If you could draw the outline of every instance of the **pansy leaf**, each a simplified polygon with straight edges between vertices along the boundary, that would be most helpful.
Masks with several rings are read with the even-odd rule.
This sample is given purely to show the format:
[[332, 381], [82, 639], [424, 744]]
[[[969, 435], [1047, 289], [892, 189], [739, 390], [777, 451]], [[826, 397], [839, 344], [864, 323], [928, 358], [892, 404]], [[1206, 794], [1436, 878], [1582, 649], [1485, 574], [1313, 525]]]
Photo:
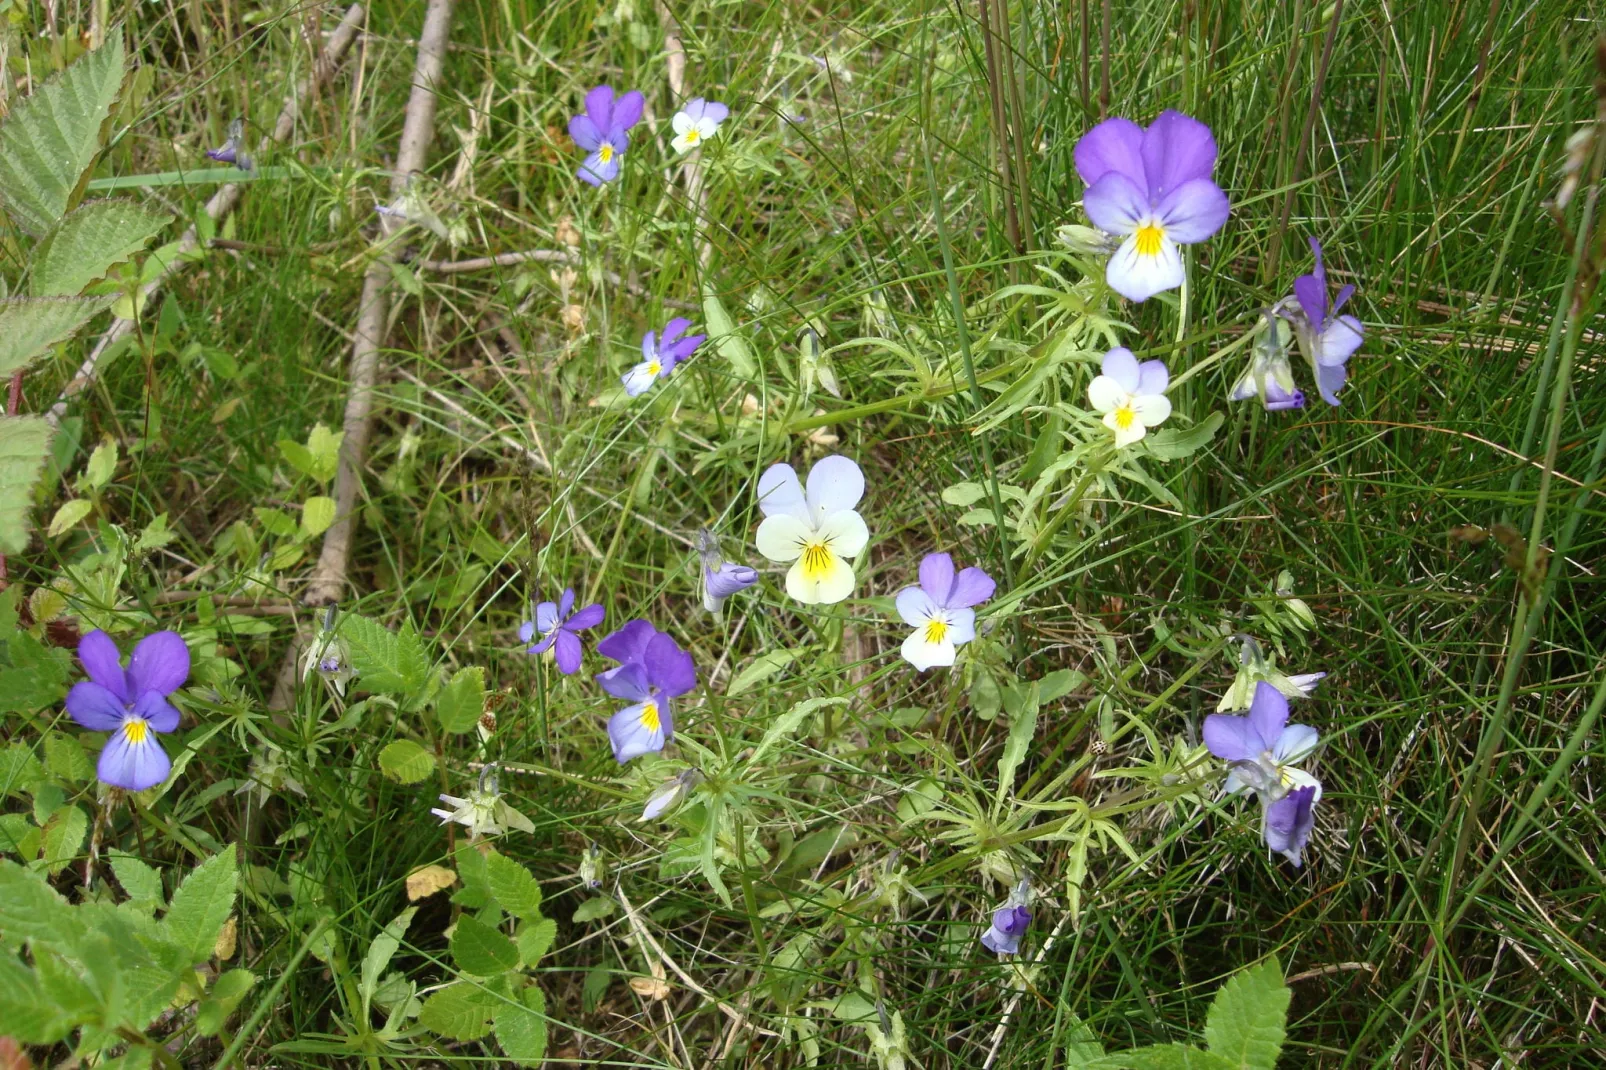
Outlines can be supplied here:
[[497, 1039], [508, 1059], [520, 1066], [539, 1066], [544, 1059], [548, 1041], [545, 1000], [540, 988], [532, 984], [522, 990], [517, 999], [499, 1002], [494, 1013], [494, 1028]]
[[518, 967], [519, 953], [512, 940], [498, 930], [477, 919], [473, 914], [463, 914], [458, 920], [449, 944], [453, 959], [458, 968], [465, 973], [480, 977], [492, 977]]
[[1284, 1044], [1286, 1016], [1291, 1002], [1291, 991], [1284, 981], [1279, 963], [1274, 959], [1237, 973], [1219, 990], [1207, 1013], [1205, 1036], [1211, 1053], [1223, 1057], [1229, 1065], [1240, 1070], [1272, 1070]]
[[703, 310], [710, 341], [718, 352], [729, 362], [736, 375], [743, 379], [754, 380], [758, 377], [758, 368], [747, 342], [737, 331], [734, 323], [717, 294], [711, 288], [705, 288], [703, 295]]
[[1149, 453], [1162, 460], [1174, 460], [1188, 457], [1208, 444], [1225, 421], [1223, 412], [1215, 411], [1203, 420], [1186, 429], [1172, 427], [1153, 432], [1144, 438]]

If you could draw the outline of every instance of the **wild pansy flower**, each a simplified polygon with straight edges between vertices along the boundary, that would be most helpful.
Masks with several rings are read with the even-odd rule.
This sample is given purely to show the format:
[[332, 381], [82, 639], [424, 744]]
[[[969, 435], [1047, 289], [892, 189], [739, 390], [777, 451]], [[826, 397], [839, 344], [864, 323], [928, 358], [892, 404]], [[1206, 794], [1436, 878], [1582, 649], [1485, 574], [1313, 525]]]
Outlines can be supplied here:
[[357, 674], [351, 663], [347, 643], [340, 637], [336, 628], [336, 606], [330, 605], [318, 630], [308, 645], [302, 664], [302, 679], [306, 680], [315, 672], [328, 682], [340, 696], [344, 697], [346, 686]]
[[1163, 393], [1168, 384], [1168, 372], [1163, 361], [1153, 360], [1139, 363], [1129, 349], [1117, 346], [1106, 354], [1101, 364], [1102, 374], [1094, 378], [1089, 387], [1089, 399], [1094, 409], [1103, 414], [1103, 423], [1114, 432], [1116, 447], [1125, 447], [1143, 438], [1147, 430], [1163, 422], [1171, 414], [1171, 404]]
[[716, 616], [720, 614], [725, 599], [757, 582], [758, 572], [749, 566], [724, 562], [717, 538], [708, 529], [699, 529], [697, 537], [698, 552], [700, 557], [702, 600], [705, 609]]
[[756, 534], [757, 549], [768, 559], [781, 563], [793, 562], [785, 580], [788, 595], [805, 604], [833, 604], [851, 595], [856, 579], [849, 560], [864, 550], [869, 538], [867, 527], [855, 508], [865, 492], [864, 476], [857, 463], [841, 455], [830, 455], [815, 463], [808, 476], [806, 493], [791, 465], [779, 462], [765, 471], [758, 484], [758, 504], [765, 517]]
[[620, 170], [620, 159], [629, 146], [628, 130], [640, 120], [645, 100], [639, 91], [631, 91], [617, 97], [612, 86], [604, 84], [591, 89], [586, 95], [585, 111], [572, 117], [569, 124], [569, 132], [574, 143], [589, 153], [578, 171], [578, 178], [594, 186], [600, 186], [617, 178]]
[[409, 175], [396, 199], [390, 205], [376, 205], [375, 212], [381, 216], [422, 227], [444, 240], [459, 245], [448, 226], [431, 206], [425, 194], [424, 183], [415, 175]]
[[254, 170], [254, 160], [243, 147], [243, 120], [234, 118], [229, 125], [227, 139], [224, 145], [216, 149], [206, 150], [205, 155], [212, 160], [235, 165], [240, 170], [248, 172]]
[[1301, 853], [1312, 827], [1311, 809], [1322, 796], [1321, 784], [1313, 775], [1292, 766], [1312, 754], [1320, 737], [1314, 727], [1289, 723], [1288, 699], [1275, 687], [1263, 681], [1256, 684], [1255, 694], [1247, 715], [1212, 714], [1205, 719], [1202, 736], [1211, 754], [1230, 763], [1225, 789], [1230, 794], [1254, 790], [1263, 806], [1262, 833], [1269, 848], [1284, 855], [1297, 866], [1301, 864]]
[[896, 606], [903, 621], [915, 629], [902, 644], [902, 656], [921, 672], [935, 666], [950, 666], [954, 664], [957, 646], [975, 638], [975, 606], [991, 597], [996, 587], [995, 581], [980, 568], [972, 566], [956, 573], [951, 555], [945, 552], [925, 555], [919, 567], [920, 584], [900, 591], [896, 598]]
[[480, 838], [499, 835], [508, 828], [534, 834], [535, 826], [528, 818], [501, 799], [495, 772], [496, 763], [490, 763], [481, 769], [476, 788], [469, 791], [467, 797], [457, 797], [442, 793], [438, 798], [451, 809], [431, 808], [431, 814], [441, 818], [442, 824], [455, 822], [468, 828], [472, 838]]
[[1262, 682], [1268, 683], [1288, 698], [1308, 697], [1327, 674], [1323, 672], [1286, 675], [1276, 668], [1275, 656], [1265, 654], [1256, 640], [1245, 633], [1236, 637], [1242, 642], [1239, 658], [1239, 668], [1232, 683], [1218, 704], [1218, 712], [1242, 710], [1251, 706], [1256, 686]]
[[670, 144], [679, 154], [684, 154], [700, 146], [705, 141], [717, 135], [719, 125], [729, 116], [729, 109], [723, 104], [707, 101], [699, 97], [691, 100], [671, 118], [675, 136]]
[[75, 684], [66, 697], [66, 709], [77, 724], [92, 731], [111, 733], [99, 757], [96, 774], [103, 783], [130, 791], [140, 791], [161, 784], [167, 777], [172, 764], [156, 735], [176, 730], [181, 716], [167, 698], [186, 682], [190, 669], [190, 654], [182, 638], [174, 631], [158, 631], [139, 640], [124, 669], [116, 645], [104, 631], [97, 629], [82, 637], [77, 653], [90, 680]]
[[989, 929], [981, 937], [981, 944], [1000, 955], [1013, 955], [1018, 953], [1020, 943], [1034, 917], [1028, 906], [1030, 899], [1030, 885], [1023, 879], [1012, 892], [1006, 904], [994, 912]]
[[1320, 244], [1313, 236], [1309, 242], [1315, 258], [1315, 267], [1312, 274], [1300, 276], [1294, 282], [1294, 301], [1284, 300], [1279, 307], [1292, 326], [1300, 348], [1313, 370], [1321, 396], [1332, 406], [1339, 405], [1338, 393], [1347, 379], [1346, 362], [1363, 341], [1364, 327], [1355, 316], [1337, 314], [1356, 289], [1352, 284], [1343, 286], [1329, 307], [1326, 278]]
[[702, 781], [703, 775], [698, 767], [692, 767], [685, 770], [655, 792], [649, 799], [644, 809], [640, 820], [644, 822], [656, 818], [665, 812]]
[[1287, 324], [1267, 313], [1265, 317], [1264, 333], [1253, 344], [1251, 364], [1234, 386], [1230, 394], [1230, 400], [1243, 400], [1253, 397], [1259, 397], [1266, 411], [1278, 411], [1303, 407], [1305, 403], [1304, 393], [1296, 388], [1288, 356], [1287, 347], [1291, 332]]
[[1179, 247], [1208, 239], [1225, 223], [1231, 209], [1227, 197], [1211, 178], [1217, 151], [1209, 126], [1173, 110], [1165, 110], [1146, 130], [1126, 118], [1112, 118], [1100, 123], [1080, 139], [1074, 149], [1075, 166], [1087, 187], [1082, 202], [1089, 219], [1102, 230], [1125, 239], [1107, 264], [1106, 279], [1112, 289], [1135, 302], [1183, 284], [1184, 267]]
[[643, 359], [621, 378], [626, 394], [632, 397], [642, 394], [660, 378], [667, 377], [678, 363], [691, 355], [707, 337], [703, 334], [683, 336], [684, 332], [690, 325], [690, 320], [677, 316], [665, 325], [660, 336], [650, 330], [645, 333], [641, 346]]
[[[638, 628], [621, 643], [629, 644], [630, 652], [640, 656], [597, 676], [598, 683], [610, 694], [634, 703], [610, 717], [608, 732], [616, 760], [622, 764], [643, 754], [659, 751], [674, 738], [672, 700], [696, 687], [696, 674], [693, 659], [668, 634], [657, 632], [646, 621], [639, 621], [630, 625], [646, 625], [650, 635]], [[599, 651], [611, 656], [603, 643], [599, 643]], [[609, 643], [610, 650], [619, 648]]]
[[552, 650], [557, 669], [567, 676], [579, 671], [582, 661], [582, 646], [578, 633], [600, 624], [606, 612], [600, 604], [590, 604], [574, 613], [575, 591], [571, 588], [565, 588], [558, 603], [542, 602], [536, 606], [534, 619], [522, 623], [518, 631], [520, 642], [528, 643], [539, 634], [540, 640], [527, 648], [527, 654], [536, 655]]

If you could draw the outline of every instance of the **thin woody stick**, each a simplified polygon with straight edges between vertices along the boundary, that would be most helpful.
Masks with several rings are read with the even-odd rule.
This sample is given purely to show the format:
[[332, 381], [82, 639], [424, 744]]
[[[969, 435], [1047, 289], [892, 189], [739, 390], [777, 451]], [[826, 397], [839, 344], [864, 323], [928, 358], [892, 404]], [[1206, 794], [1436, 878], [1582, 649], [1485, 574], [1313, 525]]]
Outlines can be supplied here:
[[[343, 421], [344, 434], [335, 481], [336, 520], [325, 534], [321, 554], [303, 601], [310, 605], [325, 605], [338, 601], [344, 593], [367, 443], [372, 423], [372, 406], [389, 307], [389, 293], [394, 256], [387, 245], [371, 264], [365, 276], [350, 367], [350, 391]], [[412, 89], [407, 107], [392, 183], [393, 196], [400, 197], [412, 174], [423, 169], [433, 132], [437, 98], [436, 87], [440, 82], [455, 0], [430, 0], [418, 45]], [[388, 217], [381, 224], [388, 231]]]
[[[335, 30], [328, 38], [311, 71], [286, 102], [268, 139], [273, 144], [287, 142], [294, 130], [304, 101], [315, 96], [322, 85], [329, 81], [344, 54], [356, 38], [365, 16], [363, 4], [352, 4]], [[55, 426], [64, 417], [71, 399], [93, 382], [101, 364], [115, 345], [134, 330], [135, 321], [118, 319], [100, 338], [74, 377], [62, 390], [45, 417]], [[221, 221], [235, 209], [243, 193], [243, 187], [235, 182], [220, 187], [205, 206], [205, 213], [215, 221]], [[144, 287], [144, 296], [147, 301], [159, 292], [165, 279], [189, 261], [183, 255], [178, 255], [169, 260], [157, 277]], [[178, 254], [188, 253], [199, 246], [197, 230], [192, 224], [182, 235], [178, 244]]]

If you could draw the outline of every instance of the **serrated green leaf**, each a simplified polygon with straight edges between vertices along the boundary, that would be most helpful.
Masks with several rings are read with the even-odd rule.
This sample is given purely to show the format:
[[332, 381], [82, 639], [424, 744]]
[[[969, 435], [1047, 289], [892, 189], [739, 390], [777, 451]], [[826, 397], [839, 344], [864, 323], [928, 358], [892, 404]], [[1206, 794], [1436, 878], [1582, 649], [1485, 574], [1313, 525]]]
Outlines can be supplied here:
[[153, 211], [131, 200], [109, 199], [85, 204], [69, 213], [36, 248], [32, 260], [30, 288], [35, 296], [61, 296], [78, 294], [88, 283], [105, 276], [112, 266], [127, 260], [141, 249], [174, 218], [170, 214]]
[[465, 973], [480, 977], [492, 977], [518, 967], [519, 953], [513, 941], [498, 930], [480, 921], [474, 915], [464, 914], [458, 920], [449, 944], [453, 959], [459, 969]]
[[42, 828], [40, 855], [34, 866], [44, 869], [53, 877], [73, 861], [89, 830], [89, 816], [79, 807], [70, 805], [56, 810]]
[[102, 127], [118, 95], [124, 72], [124, 50], [120, 27], [107, 35], [105, 44], [47, 81], [28, 97], [15, 103], [0, 130], [0, 195], [15, 223], [36, 237], [42, 237], [66, 213], [99, 149]]
[[454, 733], [460, 733], [472, 730], [477, 724], [484, 710], [485, 676], [483, 667], [475, 666], [459, 670], [442, 690], [436, 700], [437, 717], [443, 730]]
[[41, 837], [40, 830], [25, 815], [18, 813], [0, 813], [0, 853], [8, 853], [25, 860], [31, 860], [37, 856]]
[[174, 893], [163, 923], [167, 939], [185, 950], [191, 963], [204, 962], [212, 956], [219, 934], [233, 909], [238, 879], [236, 849], [229, 845], [223, 851], [202, 863], [189, 873]]
[[373, 693], [404, 694], [423, 690], [431, 664], [419, 638], [410, 626], [404, 626], [400, 633], [392, 633], [373, 620], [354, 614], [342, 617], [337, 632], [347, 642], [352, 665], [358, 674], [358, 686]]
[[501, 1000], [477, 985], [467, 982], [459, 982], [445, 987], [435, 992], [422, 1004], [418, 1020], [421, 1026], [441, 1036], [460, 1041], [476, 1040], [491, 1032], [491, 1013]]
[[0, 554], [20, 554], [26, 549], [28, 542], [28, 517], [30, 512], [32, 487], [42, 467], [47, 454], [52, 428], [42, 416], [0, 418]]
[[[18, 633], [5, 643], [0, 662], [10, 662], [0, 667], [0, 712], [30, 712], [59, 703], [66, 694], [68, 677], [71, 670], [71, 656], [67, 651], [48, 646], [26, 633]], [[17, 787], [20, 782], [12, 782], [9, 775], [9, 759], [0, 759], [0, 796]]]
[[164, 895], [160, 876], [157, 871], [139, 859], [125, 852], [114, 850], [107, 855], [114, 875], [131, 902], [151, 905], [158, 908], [164, 905]]
[[0, 860], [0, 939], [15, 945], [25, 940], [40, 943], [70, 943], [83, 932], [83, 925], [66, 901], [46, 883], [44, 877], [9, 860]]
[[1135, 1049], [1085, 1061], [1079, 1065], [1087, 1070], [1228, 1070], [1233, 1065], [1215, 1054], [1190, 1046], [1176, 1043]]
[[434, 771], [436, 764], [435, 756], [413, 740], [395, 740], [382, 749], [379, 756], [379, 767], [383, 774], [401, 784], [412, 784], [423, 780]]
[[57, 779], [71, 784], [88, 780], [93, 774], [93, 768], [83, 747], [75, 737], [53, 731], [46, 734], [44, 741], [47, 770]]
[[1169, 428], [1147, 435], [1144, 440], [1149, 452], [1161, 460], [1173, 460], [1187, 457], [1207, 445], [1224, 422], [1225, 418], [1222, 412], [1216, 411], [1187, 429]]
[[703, 309], [709, 339], [715, 350], [729, 362], [734, 372], [743, 379], [754, 380], [758, 375], [758, 369], [750, 348], [745, 340], [736, 330], [734, 323], [717, 295], [711, 288], [705, 288], [703, 295]]
[[28, 969], [9, 954], [0, 954], [0, 1022], [5, 1023], [6, 1032], [20, 1042], [34, 1044], [51, 1044], [63, 1039], [94, 1008], [64, 1007], [45, 993], [33, 971]]
[[[45, 775], [44, 768], [27, 745], [19, 742], [11, 744], [0, 752], [0, 798], [30, 793], [33, 785]], [[0, 710], [6, 708], [0, 704]]]
[[788, 649], [766, 651], [759, 655], [733, 678], [726, 691], [727, 698], [741, 694], [778, 673], [792, 663], [797, 657], [797, 651]]
[[528, 921], [520, 925], [515, 940], [519, 953], [521, 964], [526, 969], [536, 966], [544, 955], [549, 951], [556, 937], [556, 923], [554, 919], [541, 918], [534, 921]]
[[519, 1002], [504, 1001], [497, 1005], [494, 1016], [494, 1026], [497, 1039], [507, 1057], [516, 1064], [524, 1066], [537, 1066], [543, 1061], [548, 1041], [544, 995], [538, 987], [530, 985], [521, 992]]
[[417, 907], [408, 907], [381, 930], [371, 942], [362, 962], [359, 989], [365, 1007], [371, 1004], [385, 970], [400, 944], [417, 911]]
[[8, 376], [24, 368], [48, 352], [51, 346], [70, 338], [97, 313], [106, 307], [108, 299], [104, 297], [18, 297], [0, 300], [0, 376]]
[[1241, 971], [1228, 980], [1215, 997], [1208, 1011], [1204, 1034], [1210, 1051], [1238, 1070], [1273, 1070], [1284, 1042], [1286, 1018], [1291, 1001], [1291, 991], [1284, 982], [1279, 963], [1274, 958], [1258, 966]]
[[486, 874], [491, 893], [504, 911], [519, 919], [539, 919], [541, 915], [542, 892], [534, 877], [522, 864], [502, 854], [493, 851], [486, 855]]

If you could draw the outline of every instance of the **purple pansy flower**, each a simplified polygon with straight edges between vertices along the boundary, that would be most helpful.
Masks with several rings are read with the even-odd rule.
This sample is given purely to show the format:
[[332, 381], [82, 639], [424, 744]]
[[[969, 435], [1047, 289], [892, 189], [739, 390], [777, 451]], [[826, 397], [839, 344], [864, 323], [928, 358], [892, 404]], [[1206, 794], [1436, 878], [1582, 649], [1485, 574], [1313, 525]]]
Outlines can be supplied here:
[[620, 172], [620, 159], [629, 146], [628, 130], [640, 120], [644, 105], [643, 95], [635, 90], [617, 97], [614, 89], [604, 83], [587, 92], [584, 112], [572, 117], [569, 124], [569, 133], [574, 142], [589, 153], [578, 171], [579, 179], [595, 186], [614, 180]]
[[687, 318], [675, 317], [664, 326], [661, 337], [650, 330], [645, 333], [642, 343], [643, 360], [621, 377], [626, 394], [633, 397], [645, 392], [660, 378], [667, 377], [678, 363], [691, 355], [707, 337], [703, 334], [682, 336], [691, 323]]
[[990, 927], [981, 938], [982, 945], [1001, 955], [1018, 954], [1020, 943], [1034, 916], [1025, 905], [1012, 904], [1003, 907], [994, 912]]
[[1252, 789], [1263, 803], [1263, 835], [1268, 847], [1285, 855], [1297, 865], [1311, 826], [1310, 810], [1322, 795], [1321, 783], [1313, 775], [1292, 766], [1312, 754], [1319, 740], [1318, 731], [1309, 725], [1289, 724], [1288, 699], [1273, 685], [1259, 680], [1247, 715], [1212, 714], [1205, 719], [1202, 736], [1211, 754], [1230, 763], [1225, 788], [1231, 794]]
[[592, 604], [572, 613], [576, 595], [571, 587], [562, 592], [559, 603], [541, 602], [536, 606], [534, 619], [522, 623], [518, 632], [520, 641], [528, 643], [539, 634], [540, 640], [528, 648], [527, 654], [538, 655], [551, 648], [559, 672], [569, 676], [580, 669], [582, 658], [582, 646], [578, 634], [603, 622], [605, 612], [601, 604]]
[[1117, 292], [1134, 301], [1142, 301], [1155, 294], [1183, 284], [1184, 267], [1178, 246], [1200, 242], [1212, 236], [1225, 222], [1231, 209], [1227, 197], [1211, 178], [1218, 151], [1208, 125], [1173, 110], [1165, 110], [1146, 130], [1126, 118], [1112, 118], [1100, 123], [1080, 139], [1074, 150], [1075, 166], [1087, 187], [1082, 202], [1089, 219], [1103, 231], [1125, 238], [1107, 265], [1107, 283]]
[[1315, 258], [1314, 273], [1297, 277], [1293, 285], [1295, 302], [1282, 302], [1283, 314], [1289, 319], [1301, 350], [1312, 367], [1322, 398], [1334, 407], [1340, 404], [1337, 394], [1347, 378], [1346, 362], [1363, 341], [1364, 327], [1355, 316], [1337, 314], [1355, 291], [1353, 284], [1342, 287], [1329, 307], [1327, 293], [1327, 284], [1320, 243], [1313, 236], [1309, 242]]
[[702, 598], [705, 610], [716, 615], [721, 612], [724, 600], [757, 582], [758, 574], [751, 566], [724, 562], [716, 537], [705, 528], [698, 531], [698, 550], [701, 562]]
[[237, 118], [230, 123], [227, 140], [221, 148], [206, 150], [205, 155], [212, 160], [235, 165], [240, 170], [249, 172], [254, 169], [254, 163], [250, 155], [243, 147], [243, 121]]
[[1301, 408], [1305, 405], [1305, 394], [1296, 388], [1288, 357], [1287, 347], [1290, 331], [1289, 326], [1267, 312], [1265, 316], [1264, 333], [1255, 341], [1250, 365], [1234, 386], [1230, 394], [1231, 401], [1259, 397], [1267, 412]]
[[78, 650], [79, 658], [90, 679], [74, 685], [66, 699], [66, 710], [79, 725], [92, 731], [112, 733], [99, 756], [96, 774], [102, 782], [130, 791], [140, 791], [163, 783], [171, 768], [171, 761], [155, 735], [175, 731], [181, 716], [167, 698], [186, 682], [190, 669], [190, 654], [182, 638], [174, 631], [154, 632], [138, 642], [124, 669], [116, 645], [104, 631], [97, 629], [84, 636]]
[[982, 569], [972, 566], [956, 573], [952, 557], [945, 552], [925, 555], [919, 567], [920, 584], [900, 591], [896, 598], [896, 608], [904, 622], [915, 629], [902, 644], [902, 656], [922, 672], [934, 666], [950, 666], [954, 664], [957, 646], [975, 638], [975, 606], [991, 597], [996, 589], [995, 581]]
[[598, 644], [599, 651], [611, 657], [627, 656], [631, 659], [597, 677], [598, 683], [610, 694], [634, 703], [610, 717], [608, 731], [616, 760], [622, 764], [645, 753], [659, 751], [674, 738], [672, 700], [696, 687], [696, 674], [693, 659], [671, 636], [657, 631], [647, 621], [634, 621]]

